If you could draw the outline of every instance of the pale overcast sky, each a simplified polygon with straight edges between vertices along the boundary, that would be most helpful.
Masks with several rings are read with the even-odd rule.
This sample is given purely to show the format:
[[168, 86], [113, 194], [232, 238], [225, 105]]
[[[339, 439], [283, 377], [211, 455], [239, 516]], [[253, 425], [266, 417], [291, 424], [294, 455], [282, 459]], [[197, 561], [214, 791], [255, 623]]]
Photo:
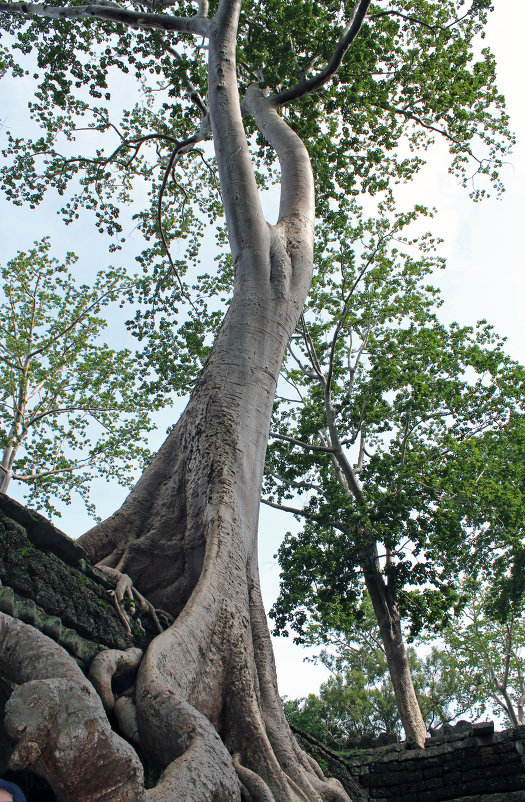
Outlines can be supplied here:
[[[525, 362], [525, 335], [521, 320], [525, 297], [525, 253], [521, 239], [525, 226], [525, 114], [523, 98], [522, 34], [525, 29], [525, 0], [495, 0], [485, 43], [493, 49], [498, 65], [499, 87], [506, 97], [512, 125], [518, 141], [510, 164], [504, 168], [503, 177], [507, 189], [501, 200], [491, 199], [475, 205], [447, 172], [447, 158], [443, 148], [438, 146], [434, 154], [428, 154], [431, 163], [406, 193], [406, 203], [421, 202], [439, 209], [432, 226], [433, 232], [445, 240], [441, 253], [449, 259], [447, 269], [435, 280], [443, 289], [446, 302], [442, 313], [445, 319], [467, 324], [486, 317], [508, 340], [508, 352], [515, 358]], [[1, 260], [12, 258], [18, 248], [29, 248], [32, 242], [46, 234], [51, 234], [54, 252], [59, 256], [71, 249], [79, 254], [83, 278], [87, 278], [110, 262], [118, 263], [120, 257], [108, 257], [106, 243], [95, 235], [90, 221], [67, 227], [63, 226], [51, 202], [35, 212], [10, 206], [0, 201], [0, 232], [2, 243]], [[290, 640], [279, 639], [274, 643], [281, 693], [293, 698], [316, 690], [328, 673], [323, 669], [303, 662], [304, 650], [294, 646]], [[297, 525], [291, 517], [262, 508], [260, 529], [261, 551], [260, 562], [265, 602], [269, 608], [276, 596], [278, 587], [278, 571], [273, 556], [285, 532]], [[23, 81], [12, 84], [3, 81], [0, 85], [0, 120], [5, 128], [15, 129], [28, 110]], [[90, 525], [80, 505], [66, 512], [59, 524], [68, 534], [77, 535]], [[100, 513], [107, 516], [117, 506], [124, 493], [118, 488], [106, 493]], [[5, 138], [0, 128], [0, 143]]]

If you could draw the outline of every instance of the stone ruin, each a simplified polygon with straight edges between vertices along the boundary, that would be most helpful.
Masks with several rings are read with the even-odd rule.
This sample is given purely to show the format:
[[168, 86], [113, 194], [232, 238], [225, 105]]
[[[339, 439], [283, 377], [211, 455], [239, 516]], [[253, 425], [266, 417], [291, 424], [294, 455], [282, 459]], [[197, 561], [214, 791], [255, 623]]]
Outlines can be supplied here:
[[[34, 626], [64, 647], [86, 673], [94, 656], [103, 648], [127, 649], [133, 646], [145, 649], [157, 632], [154, 621], [146, 614], [131, 622], [131, 633], [124, 627], [110, 595], [113, 586], [108, 577], [89, 562], [83, 549], [43, 517], [0, 493], [0, 610]], [[388, 743], [336, 754], [307, 734], [293, 728], [298, 741], [322, 766], [328, 775], [338, 777], [354, 802], [494, 802], [525, 802], [525, 726], [497, 733], [492, 722], [477, 724], [461, 721], [455, 726], [446, 726], [434, 732], [421, 750], [410, 743]], [[58, 802], [51, 788], [42, 780], [28, 772], [11, 772], [8, 767], [12, 747], [2, 727], [4, 705], [12, 688], [0, 675], [0, 776], [21, 785], [29, 802]], [[155, 782], [154, 769], [145, 764], [146, 779]]]

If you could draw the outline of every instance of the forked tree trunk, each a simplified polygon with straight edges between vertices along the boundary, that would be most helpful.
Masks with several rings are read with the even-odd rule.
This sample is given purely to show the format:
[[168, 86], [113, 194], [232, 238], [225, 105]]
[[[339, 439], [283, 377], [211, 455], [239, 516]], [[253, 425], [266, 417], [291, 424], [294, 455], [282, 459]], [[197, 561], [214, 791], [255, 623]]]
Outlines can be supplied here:
[[385, 655], [399, 713], [406, 737], [412, 737], [419, 746], [423, 748], [427, 735], [426, 728], [421, 712], [414, 687], [406, 650], [404, 645], [399, 610], [391, 590], [379, 572], [368, 570], [365, 574], [365, 581], [377, 619], [381, 637], [385, 651]]
[[[339, 783], [326, 780], [318, 766], [300, 750], [286, 722], [278, 693], [273, 655], [260, 591], [257, 561], [257, 528], [261, 484], [275, 389], [284, 351], [300, 314], [311, 279], [313, 252], [313, 179], [306, 149], [259, 90], [250, 89], [245, 100], [246, 107], [278, 154], [283, 174], [279, 223], [271, 228], [263, 218], [243, 129], [235, 75], [235, 38], [238, 0], [222, 0], [210, 31], [209, 103], [235, 271], [234, 299], [184, 414], [120, 510], [80, 539], [91, 559], [130, 574], [137, 587], [150, 601], [174, 614], [175, 623], [153, 641], [141, 663], [137, 680], [136, 707], [140, 747], [166, 769], [157, 786], [145, 793], [127, 750], [94, 725], [90, 745], [75, 757], [74, 739], [62, 755], [41, 745], [32, 765], [63, 792], [67, 802], [146, 800], [156, 802], [297, 802], [348, 801]], [[24, 708], [15, 698], [11, 705], [10, 730], [21, 738], [19, 751], [32, 755], [24, 731]], [[102, 778], [96, 796], [84, 793], [78, 773]], [[114, 780], [107, 788], [108, 749], [116, 754]], [[39, 681], [54, 677], [52, 659], [44, 675], [32, 676]], [[63, 791], [64, 764], [75, 776]], [[51, 688], [56, 698], [64, 699], [64, 689]]]
[[[298, 748], [284, 718], [278, 693], [270, 640], [261, 599], [257, 563], [257, 519], [265, 452], [276, 383], [284, 350], [301, 310], [310, 270], [300, 257], [295, 267], [285, 248], [284, 226], [279, 225], [268, 234], [268, 253], [255, 268], [259, 277], [239, 282], [229, 311], [184, 415], [120, 512], [80, 540], [94, 561], [103, 560], [132, 576], [139, 590], [157, 605], [177, 616], [175, 624], [152, 643], [139, 672], [137, 708], [141, 741], [169, 770], [151, 798], [167, 799], [175, 787], [181, 800], [238, 799], [237, 783], [232, 783], [230, 754], [240, 756], [235, 759], [240, 778], [255, 798], [280, 802], [296, 800], [345, 799], [345, 795], [323, 780]], [[217, 732], [225, 746], [218, 769], [219, 742]], [[188, 790], [198, 777], [198, 791]]]

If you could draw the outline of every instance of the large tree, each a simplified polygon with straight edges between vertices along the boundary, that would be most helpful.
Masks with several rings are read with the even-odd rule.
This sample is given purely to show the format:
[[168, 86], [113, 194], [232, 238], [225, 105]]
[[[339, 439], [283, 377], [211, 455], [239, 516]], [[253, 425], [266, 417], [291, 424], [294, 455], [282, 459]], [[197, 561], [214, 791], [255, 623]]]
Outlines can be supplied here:
[[[280, 802], [348, 799], [298, 747], [283, 717], [256, 566], [258, 505], [274, 395], [282, 358], [305, 301], [312, 275], [315, 214], [328, 226], [351, 215], [358, 193], [387, 193], [391, 182], [409, 178], [421, 164], [421, 153], [432, 135], [442, 134], [450, 143], [454, 169], [467, 180], [470, 162], [475, 172], [494, 176], [505, 144], [506, 119], [494, 83], [494, 62], [487, 51], [475, 62], [470, 51], [473, 38], [482, 28], [489, 3], [395, 1], [370, 7], [370, 0], [359, 0], [354, 15], [344, 2], [279, 2], [201, 1], [195, 16], [186, 2], [174, 16], [171, 1], [48, 5], [2, 2], [0, 10], [15, 47], [2, 57], [5, 66], [19, 72], [14, 56], [35, 49], [38, 90], [30, 108], [45, 134], [31, 143], [12, 135], [7, 150], [14, 160], [3, 174], [3, 185], [11, 199], [36, 204], [50, 185], [65, 193], [78, 176], [80, 191], [65, 198], [64, 215], [73, 219], [82, 203], [95, 210], [98, 226], [114, 235], [119, 230], [118, 203], [129, 201], [145, 179], [162, 167], [151, 188], [152, 206], [137, 213], [146, 237], [161, 236], [141, 255], [146, 272], [138, 315], [134, 325], [164, 367], [160, 378], [184, 388], [195, 373], [195, 363], [182, 351], [183, 372], [171, 369], [172, 350], [189, 349], [205, 361], [186, 410], [120, 510], [80, 539], [92, 560], [130, 575], [144, 596], [176, 617], [173, 625], [154, 640], [139, 665], [135, 699], [139, 745], [164, 771], [155, 787], [145, 791], [138, 755], [109, 725], [94, 691], [72, 662], [34, 630], [2, 615], [2, 672], [20, 684], [7, 705], [6, 727], [18, 743], [12, 761], [33, 766], [68, 800], [260, 800]], [[220, 259], [218, 276], [202, 275], [189, 302], [183, 260], [162, 257], [173, 235], [186, 240], [188, 264], [198, 259], [202, 213], [216, 220], [224, 209], [230, 253]], [[142, 100], [115, 125], [106, 102], [112, 78], [119, 92], [128, 73], [132, 88], [140, 84]], [[227, 290], [233, 274], [233, 294], [210, 351], [202, 323], [216, 323], [216, 308], [206, 305], [205, 294]], [[280, 202], [277, 223], [264, 220], [258, 186], [276, 180], [276, 158], [280, 166]], [[107, 150], [85, 155], [93, 137], [104, 132], [114, 137]], [[187, 316], [169, 337], [171, 316], [186, 304]], [[198, 143], [212, 136], [216, 163]], [[90, 136], [74, 151], [79, 129], [88, 127]], [[92, 106], [83, 86], [101, 105]]]
[[[503, 541], [499, 521], [511, 513], [489, 504], [487, 484], [496, 480], [509, 449], [510, 422], [524, 411], [525, 369], [505, 355], [504, 343], [485, 322], [475, 328], [443, 325], [437, 317], [441, 303], [438, 291], [428, 284], [432, 263], [426, 251], [432, 239], [422, 238], [423, 253], [417, 254], [416, 241], [402, 242], [410, 216], [400, 215], [393, 225], [381, 218], [343, 232], [333, 241], [324, 241], [319, 270], [299, 326], [292, 337], [282, 371], [284, 397], [277, 397], [264, 483], [271, 497], [264, 502], [296, 514], [305, 524], [300, 534], [287, 536], [279, 550], [282, 584], [273, 612], [279, 634], [289, 625], [302, 637], [320, 641], [333, 630], [350, 634], [359, 616], [364, 592], [368, 593], [376, 615], [405, 733], [423, 744], [427, 733], [413, 686], [401, 625], [409, 623], [412, 633], [446, 619], [459, 600], [454, 585], [460, 570], [474, 572], [486, 561], [487, 526], [494, 545]], [[519, 509], [505, 537], [519, 539]], [[480, 453], [488, 451], [489, 443], [501, 459], [480, 460]], [[519, 497], [517, 479], [507, 495]], [[299, 489], [303, 495], [301, 502], [288, 502]]]
[[142, 468], [151, 456], [144, 443], [145, 434], [153, 428], [149, 413], [163, 404], [163, 396], [148, 392], [148, 384], [137, 370], [136, 360], [129, 350], [116, 351], [100, 341], [100, 334], [107, 324], [100, 312], [130, 289], [131, 282], [122, 271], [108, 269], [99, 275], [94, 286], [76, 285], [69, 268], [77, 259], [69, 253], [63, 265], [49, 256], [50, 242], [47, 238], [0, 267], [0, 456], [0, 492], [11, 492], [11, 482], [23, 487], [26, 499], [50, 513], [60, 514], [54, 505], [57, 497], [64, 504], [69, 504], [73, 493], [80, 493], [90, 511], [94, 512], [89, 493], [91, 480], [98, 475], [131, 486], [138, 462]]

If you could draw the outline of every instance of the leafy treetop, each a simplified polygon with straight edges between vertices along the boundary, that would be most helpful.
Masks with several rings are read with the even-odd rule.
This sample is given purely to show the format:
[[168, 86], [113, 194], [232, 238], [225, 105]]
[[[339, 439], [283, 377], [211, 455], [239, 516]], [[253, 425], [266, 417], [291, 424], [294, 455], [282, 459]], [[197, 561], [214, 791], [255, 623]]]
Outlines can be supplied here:
[[89, 499], [89, 487], [93, 477], [102, 476], [128, 486], [133, 481], [137, 466], [143, 466], [150, 456], [143, 439], [153, 427], [150, 413], [166, 402], [163, 396], [151, 389], [138, 370], [135, 357], [128, 349], [116, 350], [99, 341], [100, 334], [107, 324], [100, 311], [121, 298], [131, 288], [131, 281], [122, 270], [108, 269], [99, 274], [93, 286], [77, 285], [69, 270], [77, 258], [70, 252], [62, 265], [49, 255], [50, 243], [47, 237], [27, 252], [20, 252], [1, 269], [0, 301], [0, 489], [6, 493], [11, 480], [25, 488], [26, 498], [49, 513], [59, 515], [54, 499], [68, 504], [74, 491], [79, 493], [92, 514], [95, 510]]
[[[232, 262], [224, 250], [223, 208], [214, 159], [205, 140], [211, 135], [207, 110], [206, 34], [217, 3], [201, 3], [195, 16], [192, 3], [151, 0], [145, 3], [46, 6], [1, 2], [0, 23], [4, 31], [3, 70], [15, 76], [31, 75], [36, 90], [28, 110], [42, 133], [32, 138], [9, 132], [1, 184], [11, 201], [36, 206], [51, 188], [64, 198], [62, 213], [66, 222], [76, 219], [83, 207], [94, 213], [98, 229], [111, 234], [113, 247], [120, 247], [122, 208], [129, 206], [147, 242], [140, 258], [145, 274], [137, 300], [143, 302], [131, 326], [159, 368], [159, 379], [186, 393], [208, 352], [207, 332], [216, 330], [231, 284]], [[490, 0], [395, 0], [357, 3], [356, 18], [369, 11], [358, 37], [347, 51], [351, 2], [249, 0], [243, 3], [238, 42], [238, 82], [241, 99], [253, 81], [266, 89], [281, 107], [283, 116], [308, 146], [315, 174], [318, 217], [327, 228], [343, 228], [356, 215], [362, 194], [384, 199], [396, 183], [407, 180], [422, 167], [428, 146], [436, 136], [447, 140], [452, 156], [451, 170], [480, 197], [487, 191], [483, 176], [500, 188], [497, 170], [512, 140], [502, 98], [496, 89], [494, 60], [487, 48], [473, 56], [473, 41], [482, 35]], [[276, 156], [246, 114], [245, 121], [259, 186], [266, 186], [277, 177]], [[197, 274], [207, 221], [217, 225], [219, 269]], [[166, 267], [166, 249], [177, 241], [177, 250]], [[174, 314], [179, 316], [179, 329], [170, 329]], [[122, 97], [131, 97], [131, 107], [123, 108]], [[332, 71], [343, 58], [336, 75]]]

